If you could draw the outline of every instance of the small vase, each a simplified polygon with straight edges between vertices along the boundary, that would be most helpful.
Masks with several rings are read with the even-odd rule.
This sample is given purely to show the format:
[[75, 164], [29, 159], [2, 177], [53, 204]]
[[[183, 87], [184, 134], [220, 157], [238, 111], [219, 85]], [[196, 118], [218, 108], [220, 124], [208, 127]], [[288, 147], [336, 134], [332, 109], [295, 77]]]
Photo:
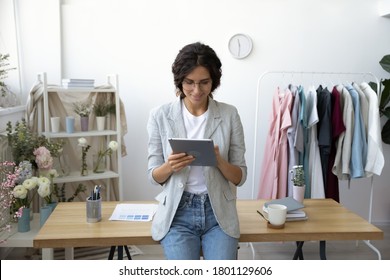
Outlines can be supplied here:
[[31, 209], [29, 208], [23, 208], [22, 215], [22, 216], [18, 218], [18, 232], [26, 232], [30, 231], [30, 215]]
[[68, 163], [68, 159], [67, 155], [60, 154], [58, 157], [53, 157], [53, 168], [56, 169], [57, 173], [58, 173], [58, 177], [63, 177], [68, 176], [70, 172], [70, 168]]
[[105, 128], [105, 123], [106, 117], [104, 116], [97, 116], [96, 118], [97, 126], [97, 130], [99, 131], [103, 131]]
[[46, 205], [51, 208], [51, 211], [52, 213], [58, 204], [58, 202], [53, 202]]
[[96, 173], [104, 173], [105, 171], [106, 164], [105, 161], [105, 156], [93, 155], [93, 172]]
[[88, 131], [89, 122], [89, 118], [88, 116], [84, 117], [86, 116], [82, 116], [81, 115], [80, 120], [81, 131]]
[[52, 212], [52, 208], [49, 206], [44, 206], [40, 208], [40, 226], [41, 228], [49, 217]]
[[305, 186], [295, 186], [294, 184], [293, 189], [293, 198], [299, 202], [303, 203], [305, 192]]
[[83, 151], [81, 165], [81, 170], [80, 175], [83, 176], [87, 176], [88, 174], [88, 167], [87, 162], [86, 155]]

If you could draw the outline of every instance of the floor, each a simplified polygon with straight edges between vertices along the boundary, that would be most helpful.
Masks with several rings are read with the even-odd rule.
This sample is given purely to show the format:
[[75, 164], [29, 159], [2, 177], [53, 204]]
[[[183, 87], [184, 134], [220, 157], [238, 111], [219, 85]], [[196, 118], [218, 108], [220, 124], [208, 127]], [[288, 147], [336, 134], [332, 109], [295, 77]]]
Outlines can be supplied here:
[[[252, 244], [244, 243], [240, 243], [240, 248], [238, 252], [238, 260], [250, 260], [254, 259], [265, 260], [287, 260], [292, 259], [296, 247], [295, 242], [271, 242], [267, 243], [256, 243]], [[328, 241], [326, 244], [326, 253], [327, 259], [336, 260], [377, 260], [379, 255], [362, 241]], [[164, 259], [164, 255], [161, 246], [157, 245], [146, 245], [142, 246], [129, 246], [133, 260], [158, 260]], [[97, 247], [95, 248], [75, 248], [75, 259], [107, 259], [109, 252], [109, 248], [103, 248]], [[377, 224], [377, 227], [384, 231], [384, 240], [372, 241], [369, 243], [374, 246], [380, 251], [381, 259], [386, 260], [390, 260], [390, 225], [381, 226]], [[41, 259], [40, 251], [32, 248], [14, 248], [5, 259], [12, 260], [24, 260], [26, 259], [37, 260]], [[311, 260], [319, 260], [319, 242], [314, 241], [304, 242], [303, 251], [304, 259]], [[55, 259], [64, 259], [64, 254], [63, 249], [55, 249]]]

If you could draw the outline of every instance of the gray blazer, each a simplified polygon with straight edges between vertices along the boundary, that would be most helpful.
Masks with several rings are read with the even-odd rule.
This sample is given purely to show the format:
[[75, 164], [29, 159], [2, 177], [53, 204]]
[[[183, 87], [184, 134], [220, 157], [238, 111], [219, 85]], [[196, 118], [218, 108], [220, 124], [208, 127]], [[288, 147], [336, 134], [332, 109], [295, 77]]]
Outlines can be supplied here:
[[[242, 171], [242, 178], [239, 187], [247, 180], [247, 168], [245, 160], [245, 146], [243, 129], [239, 114], [234, 106], [219, 102], [209, 98], [208, 117], [205, 130], [205, 138], [213, 139], [215, 145], [219, 146], [221, 156], [232, 164], [240, 167]], [[147, 128], [149, 136], [148, 151], [148, 174], [150, 182], [157, 184], [152, 175], [153, 169], [163, 164], [172, 152], [168, 138], [186, 138], [186, 134], [182, 111], [180, 97], [176, 101], [161, 106], [152, 110], [149, 117]], [[240, 235], [236, 204], [236, 197], [231, 185], [225, 178], [217, 167], [204, 166], [203, 169], [209, 196], [214, 213], [220, 226], [226, 234], [238, 239]], [[189, 173], [189, 167], [173, 174], [163, 185], [164, 189], [156, 198], [159, 203], [157, 212], [153, 220], [152, 231], [152, 238], [158, 241], [164, 238], [170, 227], [185, 187]]]

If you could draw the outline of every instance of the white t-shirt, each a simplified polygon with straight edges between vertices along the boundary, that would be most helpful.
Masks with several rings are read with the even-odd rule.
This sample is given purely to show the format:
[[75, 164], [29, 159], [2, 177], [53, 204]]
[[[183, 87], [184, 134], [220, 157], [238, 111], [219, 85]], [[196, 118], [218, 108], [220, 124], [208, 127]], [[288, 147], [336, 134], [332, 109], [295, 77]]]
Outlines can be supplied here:
[[[187, 138], [192, 139], [204, 139], [204, 134], [205, 128], [208, 115], [208, 110], [203, 114], [199, 116], [195, 116], [190, 113], [186, 107], [182, 99], [182, 112], [184, 120], [185, 127], [187, 135]], [[207, 187], [205, 181], [204, 175], [201, 166], [190, 166], [190, 171], [188, 179], [186, 186], [185, 191], [192, 193], [199, 194], [203, 194], [207, 193]]]

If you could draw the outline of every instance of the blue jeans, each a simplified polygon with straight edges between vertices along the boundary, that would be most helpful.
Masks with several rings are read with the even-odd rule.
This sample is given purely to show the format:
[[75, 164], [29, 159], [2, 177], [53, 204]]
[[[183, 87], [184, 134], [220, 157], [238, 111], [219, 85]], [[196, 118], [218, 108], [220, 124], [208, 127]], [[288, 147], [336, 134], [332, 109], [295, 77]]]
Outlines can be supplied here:
[[203, 258], [207, 260], [232, 260], [237, 258], [238, 240], [224, 233], [218, 224], [214, 215], [208, 195], [196, 195], [188, 192], [184, 192], [179, 205], [170, 229], [165, 237], [161, 241], [166, 258], [172, 260], [193, 260], [200, 259], [201, 249], [203, 254]]

